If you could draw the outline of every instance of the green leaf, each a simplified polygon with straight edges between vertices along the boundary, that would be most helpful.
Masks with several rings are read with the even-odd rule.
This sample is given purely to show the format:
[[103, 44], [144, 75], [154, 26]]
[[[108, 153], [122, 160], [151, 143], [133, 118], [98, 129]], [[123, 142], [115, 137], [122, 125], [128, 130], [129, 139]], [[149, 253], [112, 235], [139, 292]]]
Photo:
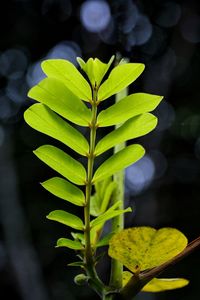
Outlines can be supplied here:
[[48, 145], [43, 145], [35, 150], [34, 153], [37, 157], [53, 169], [59, 173], [72, 182], [78, 185], [85, 185], [86, 177], [86, 171], [82, 164], [77, 161], [71, 157], [63, 151], [54, 146]]
[[89, 151], [89, 144], [85, 138], [80, 132], [70, 125], [50, 109], [42, 104], [33, 104], [30, 108], [26, 110], [24, 116], [25, 120], [31, 127], [60, 141], [80, 154], [86, 156]]
[[54, 210], [56, 211], [52, 211], [46, 218], [55, 221], [56, 221], [65, 225], [73, 228], [78, 230], [82, 230], [84, 229], [84, 225], [81, 219], [78, 217], [72, 214], [62, 210]]
[[114, 234], [114, 232], [113, 232], [106, 234], [103, 238], [98, 241], [96, 245], [97, 249], [99, 247], [107, 246], [108, 245], [110, 240]]
[[116, 56], [112, 56], [108, 63], [109, 64], [106, 64], [102, 62], [97, 58], [94, 59], [90, 57], [86, 63], [79, 57], [77, 59], [78, 62], [81, 67], [87, 75], [93, 87], [96, 85], [97, 88], [100, 84], [103, 78], [107, 72], [115, 57]]
[[[189, 281], [185, 279], [181, 278], [154, 278], [143, 287], [142, 291], [145, 292], [160, 292], [168, 290], [172, 290], [174, 289], [181, 288], [189, 284]], [[126, 285], [133, 275], [133, 274], [127, 271], [124, 271], [123, 274], [123, 286], [125, 286]]]
[[136, 145], [132, 145], [128, 146], [122, 150], [112, 156], [103, 163], [96, 171], [92, 180], [93, 183], [112, 175], [120, 170], [125, 168], [134, 163], [138, 160], [144, 155], [145, 151], [143, 147], [141, 145], [135, 144]]
[[38, 101], [46, 105], [51, 109], [63, 117], [78, 125], [84, 126], [88, 126], [91, 120], [91, 110], [87, 108], [85, 104], [76, 96], [60, 81], [54, 78], [46, 78], [37, 85], [30, 89], [28, 95], [29, 97]]
[[70, 202], [78, 206], [84, 206], [85, 204], [85, 197], [82, 191], [78, 188], [69, 182], [62, 178], [56, 177], [54, 177], [42, 183], [42, 185], [43, 187], [54, 195], [62, 199]]
[[172, 228], [164, 228], [157, 230], [153, 228], [147, 227], [135, 227], [133, 228], [126, 229], [114, 235], [110, 241], [109, 254], [112, 258], [118, 260], [125, 266], [134, 273], [139, 269], [142, 271], [158, 266], [169, 260], [184, 250], [187, 245], [187, 238], [181, 232], [176, 229]]
[[130, 207], [129, 208], [122, 210], [110, 210], [110, 209], [106, 211], [106, 212], [99, 216], [95, 219], [91, 221], [90, 226], [91, 224], [91, 228], [93, 228], [99, 225], [103, 225], [106, 221], [111, 219], [117, 216], [127, 212], [131, 212], [133, 210]]
[[85, 264], [81, 261], [76, 261], [78, 262], [73, 262], [68, 264], [68, 266], [75, 267], [80, 267], [84, 268], [85, 266]]
[[89, 102], [92, 98], [92, 92], [89, 84], [77, 69], [72, 63], [66, 60], [60, 59], [48, 59], [50, 60], [43, 61], [41, 65], [42, 69], [47, 76], [50, 77], [55, 78], [62, 81], [67, 87], [71, 92], [81, 99]]
[[75, 241], [65, 238], [61, 238], [59, 239], [58, 239], [56, 247], [65, 247], [75, 250], [82, 250], [84, 249], [81, 243], [77, 241]]
[[137, 94], [132, 94], [122, 99], [118, 102], [111, 106], [105, 110], [101, 111], [98, 116], [97, 121], [98, 127], [103, 127], [110, 126], [122, 123], [131, 118], [140, 114], [152, 111], [156, 108], [163, 98], [162, 96], [155, 95], [143, 93], [135, 93]]
[[157, 123], [157, 118], [153, 115], [149, 113], [146, 113], [132, 118], [127, 121], [121, 126], [107, 135], [102, 139], [99, 141], [95, 149], [95, 155], [97, 156], [108, 150], [116, 145], [128, 140], [142, 136], [148, 133], [154, 129], [156, 127]]
[[143, 64], [135, 63], [126, 63], [128, 64], [123, 64], [119, 65], [112, 70], [108, 78], [100, 87], [98, 93], [98, 100], [101, 101], [106, 99], [115, 94], [119, 92], [125, 88], [130, 84], [137, 79], [137, 78], [143, 71], [145, 66]]
[[[112, 181], [110, 182], [108, 184], [107, 180], [106, 180], [102, 182], [102, 189], [104, 190], [104, 194], [102, 195], [96, 192], [92, 197], [91, 195], [90, 208], [90, 214], [95, 217], [105, 212], [109, 204], [111, 197], [112, 194], [116, 187], [116, 183]], [[104, 182], [107, 182], [107, 187], [104, 187]], [[110, 177], [109, 180], [110, 181]]]

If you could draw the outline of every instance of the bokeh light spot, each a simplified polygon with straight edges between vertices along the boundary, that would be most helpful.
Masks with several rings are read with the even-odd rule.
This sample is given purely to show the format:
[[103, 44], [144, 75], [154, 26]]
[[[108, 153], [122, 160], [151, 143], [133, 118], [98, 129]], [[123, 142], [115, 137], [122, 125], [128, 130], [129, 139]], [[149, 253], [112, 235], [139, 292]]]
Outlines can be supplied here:
[[109, 23], [111, 17], [110, 8], [107, 2], [102, 0], [103, 1], [97, 0], [91, 0], [89, 1], [85, 1], [82, 5], [80, 11], [80, 17], [82, 25], [89, 31], [92, 32], [99, 32], [105, 29]]

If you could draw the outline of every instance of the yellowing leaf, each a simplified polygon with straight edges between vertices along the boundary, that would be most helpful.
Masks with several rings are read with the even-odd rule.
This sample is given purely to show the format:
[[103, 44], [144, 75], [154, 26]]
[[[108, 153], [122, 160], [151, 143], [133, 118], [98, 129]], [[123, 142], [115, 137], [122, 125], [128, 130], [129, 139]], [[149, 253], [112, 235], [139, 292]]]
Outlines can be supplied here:
[[186, 286], [190, 283], [189, 282], [187, 279], [179, 278], [158, 278], [160, 279], [155, 278], [148, 283], [148, 284], [143, 287], [142, 291], [147, 292], [159, 292], [181, 288]]
[[125, 88], [131, 83], [135, 80], [136, 80], [138, 76], [142, 73], [144, 69], [144, 65], [143, 64], [135, 63], [129, 63], [125, 64], [122, 64], [115, 67], [111, 72], [108, 78], [100, 87], [98, 93], [98, 100], [101, 101], [106, 99], [115, 94], [119, 92]]
[[126, 229], [114, 235], [110, 241], [109, 254], [112, 258], [118, 260], [125, 266], [134, 273], [138, 268], [142, 271], [148, 269], [158, 266], [165, 262], [169, 260], [184, 250], [187, 245], [187, 238], [181, 232], [176, 229], [172, 228], [164, 228], [157, 230], [153, 228], [147, 227], [135, 227], [133, 228]]
[[89, 84], [77, 69], [72, 63], [66, 60], [60, 59], [48, 59], [50, 60], [43, 61], [41, 65], [42, 69], [47, 76], [61, 80], [67, 87], [69, 90], [81, 99], [89, 102], [92, 98], [92, 92]]
[[85, 103], [76, 96], [67, 88], [63, 82], [55, 78], [49, 78], [47, 77], [32, 88], [30, 90], [28, 94], [29, 97], [38, 101], [46, 105], [55, 112], [74, 123], [78, 125], [84, 126], [88, 126], [91, 120], [91, 110], [86, 107]]
[[[184, 287], [189, 284], [189, 281], [187, 279], [179, 278], [154, 278], [145, 285], [142, 290], [144, 292], [161, 292], [163, 291], [176, 289]], [[131, 278], [133, 275], [131, 272], [125, 271], [123, 273], [123, 286], [125, 286]]]

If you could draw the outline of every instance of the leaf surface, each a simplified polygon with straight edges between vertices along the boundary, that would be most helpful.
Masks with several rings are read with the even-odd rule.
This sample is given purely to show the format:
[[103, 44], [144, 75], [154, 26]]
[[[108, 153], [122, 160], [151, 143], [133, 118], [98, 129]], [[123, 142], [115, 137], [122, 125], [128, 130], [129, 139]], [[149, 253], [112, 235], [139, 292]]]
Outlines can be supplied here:
[[140, 114], [153, 111], [156, 108], [163, 98], [162, 96], [155, 95], [143, 93], [136, 93], [128, 96], [122, 99], [116, 103], [105, 110], [101, 111], [98, 116], [97, 121], [97, 123], [99, 127], [103, 127], [110, 126], [122, 123], [131, 118]]
[[172, 228], [164, 228], [157, 230], [153, 228], [149, 227], [135, 227], [133, 228], [126, 229], [114, 235], [110, 241], [109, 254], [111, 257], [118, 260], [125, 266], [134, 273], [139, 269], [142, 271], [158, 266], [169, 260], [184, 250], [187, 245], [187, 238], [181, 232], [176, 229]]
[[58, 148], [54, 146], [48, 145], [43, 145], [35, 150], [34, 153], [37, 157], [53, 169], [59, 173], [72, 182], [78, 185], [85, 185], [86, 177], [86, 171], [82, 164], [77, 161], [70, 156], [66, 153]]
[[91, 120], [91, 110], [86, 107], [86, 105], [65, 86], [64, 83], [54, 78], [49, 78], [47, 77], [32, 88], [30, 90], [28, 94], [29, 97], [42, 103], [46, 105], [55, 112], [74, 123], [78, 125], [84, 126], [88, 126]]
[[42, 183], [42, 186], [51, 193], [56, 196], [62, 199], [70, 202], [78, 206], [84, 206], [85, 202], [85, 197], [83, 193], [79, 188], [62, 178], [58, 177], [54, 177]]
[[49, 77], [58, 79], [62, 81], [67, 87], [71, 92], [81, 99], [90, 102], [88, 101], [92, 99], [92, 94], [91, 89], [89, 84], [77, 69], [72, 63], [66, 60], [60, 59], [48, 59], [50, 60], [43, 61], [41, 65], [42, 69], [47, 76]]
[[138, 160], [144, 155], [145, 151], [143, 147], [141, 145], [135, 144], [136, 145], [132, 145], [128, 146], [122, 150], [112, 156], [105, 161], [96, 171], [93, 178], [93, 183], [101, 180], [106, 178], [107, 177], [112, 175], [120, 170], [125, 168], [134, 163]]
[[26, 122], [33, 128], [56, 139], [60, 141], [81, 155], [86, 156], [89, 151], [89, 144], [85, 138], [80, 132], [70, 125], [50, 109], [42, 104], [38, 103], [40, 104], [35, 104], [25, 111], [24, 117]]
[[75, 241], [65, 238], [61, 238], [59, 239], [58, 239], [56, 247], [65, 247], [75, 250], [83, 250], [83, 247], [81, 243], [77, 241]]
[[[189, 284], [189, 282], [187, 279], [179, 278], [154, 278], [145, 285], [142, 290], [144, 292], [160, 292], [168, 290], [172, 290], [174, 289], [181, 288]], [[125, 286], [126, 285], [133, 275], [133, 274], [127, 271], [124, 271], [123, 274], [123, 286]]]
[[107, 135], [99, 141], [95, 149], [95, 155], [97, 156], [108, 150], [116, 145], [128, 140], [142, 136], [148, 133], [154, 129], [156, 127], [157, 123], [157, 118], [153, 115], [149, 113], [146, 113], [132, 118], [127, 121], [121, 126]]
[[72, 214], [62, 210], [54, 210], [56, 211], [52, 211], [46, 218], [55, 221], [56, 221], [65, 225], [73, 228], [78, 230], [82, 230], [84, 229], [84, 225], [81, 219], [78, 217]]
[[98, 93], [98, 100], [101, 101], [106, 99], [115, 94], [119, 92], [125, 88], [130, 84], [137, 79], [138, 76], [142, 73], [144, 69], [144, 65], [139, 63], [129, 63], [125, 64], [121, 64], [115, 67], [111, 72], [108, 78], [100, 87]]

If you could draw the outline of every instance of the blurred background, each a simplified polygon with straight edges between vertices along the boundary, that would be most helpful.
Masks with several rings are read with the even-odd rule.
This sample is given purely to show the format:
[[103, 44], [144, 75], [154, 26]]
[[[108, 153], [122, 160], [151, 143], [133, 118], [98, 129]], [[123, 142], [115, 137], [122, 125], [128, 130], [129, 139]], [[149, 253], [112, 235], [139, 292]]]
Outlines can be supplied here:
[[[59, 58], [68, 59], [76, 65], [76, 56], [84, 58], [97, 57], [107, 62], [112, 55], [117, 53], [133, 62], [145, 62], [146, 68], [143, 74], [131, 87], [130, 92], [139, 91], [163, 95], [165, 99], [154, 113], [159, 117], [158, 128], [145, 137], [136, 140], [146, 147], [146, 155], [138, 162], [126, 170], [126, 205], [134, 207], [134, 214], [126, 214], [126, 226], [149, 225], [157, 228], [165, 226], [175, 227], [184, 232], [190, 241], [200, 235], [200, 74], [200, 9], [198, 0], [180, 1], [150, 0], [115, 0], [111, 1], [99, 0], [81, 1], [59, 0], [9, 0], [0, 2], [0, 294], [2, 298], [20, 300], [70, 300], [97, 299], [96, 295], [85, 287], [74, 286], [73, 277], [79, 272], [74, 268], [68, 268], [67, 264], [77, 259], [71, 250], [54, 248], [57, 239], [65, 235], [69, 236], [70, 230], [59, 224], [46, 220], [45, 216], [53, 209], [66, 209], [81, 215], [81, 211], [43, 190], [39, 183], [56, 174], [41, 162], [33, 155], [32, 150], [45, 143], [55, 143], [53, 140], [33, 130], [26, 125], [23, 119], [23, 111], [34, 102], [27, 98], [27, 90], [44, 78], [40, 65], [41, 61], [48, 58]], [[140, 294], [137, 300], [196, 300], [200, 295], [199, 286], [200, 252], [198, 251], [167, 271], [163, 276], [188, 278], [191, 282], [189, 286], [175, 291], [156, 294]], [[99, 271], [102, 277], [108, 278], [109, 265], [106, 259]]]

